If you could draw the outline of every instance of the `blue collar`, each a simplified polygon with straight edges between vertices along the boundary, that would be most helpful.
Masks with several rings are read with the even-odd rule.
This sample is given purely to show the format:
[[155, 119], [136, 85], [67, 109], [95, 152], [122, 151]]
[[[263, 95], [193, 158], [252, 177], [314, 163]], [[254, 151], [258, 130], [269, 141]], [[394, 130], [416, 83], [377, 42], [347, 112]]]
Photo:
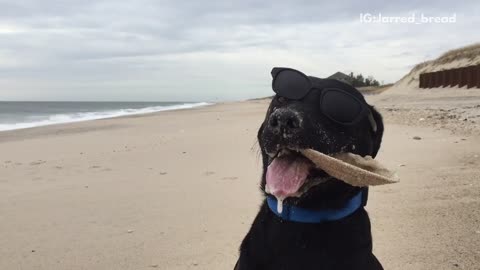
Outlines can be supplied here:
[[288, 221], [298, 222], [305, 223], [320, 223], [328, 221], [334, 221], [342, 219], [350, 215], [363, 206], [362, 199], [362, 192], [360, 192], [349, 200], [343, 208], [337, 209], [332, 209], [312, 210], [298, 207], [292, 205], [284, 204], [282, 213], [277, 212], [277, 201], [275, 197], [271, 196], [267, 196], [267, 202], [269, 207], [272, 212], [282, 219]]

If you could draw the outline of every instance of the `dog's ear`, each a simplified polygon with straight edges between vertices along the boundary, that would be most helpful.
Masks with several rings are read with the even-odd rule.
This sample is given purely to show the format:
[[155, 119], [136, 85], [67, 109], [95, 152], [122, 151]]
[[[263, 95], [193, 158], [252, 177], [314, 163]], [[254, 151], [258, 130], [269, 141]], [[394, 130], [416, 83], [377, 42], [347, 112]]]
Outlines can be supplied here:
[[263, 146], [262, 144], [261, 135], [263, 131], [265, 124], [266, 119], [261, 125], [258, 131], [257, 136], [257, 140], [259, 148], [259, 154], [260, 154], [262, 158], [262, 162], [264, 166], [265, 169], [267, 165], [268, 167], [268, 161], [267, 156], [264, 152]]
[[373, 143], [372, 156], [374, 159], [380, 148], [382, 140], [384, 129], [383, 120], [381, 114], [372, 106], [370, 106], [370, 111], [371, 109], [372, 116], [370, 120], [372, 128], [373, 139]]
[[260, 126], [257, 133], [257, 138], [260, 144], [261, 139], [260, 141], [261, 134], [262, 134], [265, 123], [265, 120]]
[[[272, 102], [270, 102], [269, 106], [266, 113], [265, 118], [260, 127], [258, 130], [257, 134], [257, 138], [260, 145], [261, 139], [261, 135], [266, 124], [267, 122], [268, 124], [269, 117], [271, 113], [273, 105], [272, 106]], [[259, 145], [262, 147], [264, 146]], [[273, 73], [273, 70], [272, 71]]]

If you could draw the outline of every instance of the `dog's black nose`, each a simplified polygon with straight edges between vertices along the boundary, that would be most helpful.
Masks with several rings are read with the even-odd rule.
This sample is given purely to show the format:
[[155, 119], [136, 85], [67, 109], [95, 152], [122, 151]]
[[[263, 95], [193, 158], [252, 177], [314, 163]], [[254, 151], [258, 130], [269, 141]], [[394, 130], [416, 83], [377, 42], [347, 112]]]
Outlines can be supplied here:
[[278, 109], [271, 114], [269, 120], [269, 127], [273, 132], [278, 134], [282, 133], [285, 135], [292, 135], [296, 133], [300, 130], [301, 126], [301, 119], [300, 114], [296, 112], [291, 110], [283, 109]]

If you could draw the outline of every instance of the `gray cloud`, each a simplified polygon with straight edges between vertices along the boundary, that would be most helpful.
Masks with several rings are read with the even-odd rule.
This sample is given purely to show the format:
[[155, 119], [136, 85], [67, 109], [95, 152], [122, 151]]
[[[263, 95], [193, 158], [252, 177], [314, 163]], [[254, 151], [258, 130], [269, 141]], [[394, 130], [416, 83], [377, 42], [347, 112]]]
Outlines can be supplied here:
[[[39, 1], [28, 0], [15, 2], [0, 2], [0, 99], [85, 100], [97, 99], [112, 100], [206, 100], [246, 98], [270, 94], [269, 69], [275, 65], [296, 67], [316, 76], [326, 76], [338, 70], [360, 72], [391, 83], [403, 76], [411, 65], [439, 55], [445, 50], [475, 42], [476, 30], [472, 26], [480, 22], [476, 15], [480, 10], [477, 1], [457, 2], [453, 8], [450, 1], [425, 1], [419, 3], [371, 1], [367, 3], [358, 1], [335, 3], [320, 3], [316, 1], [277, 1], [273, 2], [243, 1], [112, 1], [65, 1], [53, 0]], [[386, 16], [402, 16], [422, 12], [429, 16], [442, 16], [457, 13], [457, 24], [359, 24], [359, 14], [368, 12], [374, 15], [380, 12]]]

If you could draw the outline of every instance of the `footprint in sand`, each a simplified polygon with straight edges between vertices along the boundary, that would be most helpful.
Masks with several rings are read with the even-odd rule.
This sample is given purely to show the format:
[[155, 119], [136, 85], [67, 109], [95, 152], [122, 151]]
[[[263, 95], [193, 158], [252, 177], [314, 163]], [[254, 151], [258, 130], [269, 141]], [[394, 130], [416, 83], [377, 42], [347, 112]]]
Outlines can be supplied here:
[[434, 199], [443, 201], [446, 200], [453, 200], [454, 198], [454, 196], [452, 195], [444, 195], [446, 194], [442, 195], [441, 194], [439, 195], [434, 196]]
[[88, 168], [93, 169], [97, 169], [101, 168], [101, 166], [95, 165], [91, 166]]
[[166, 172], [161, 172], [158, 174], [162, 175], [166, 175], [168, 173]]
[[209, 176], [215, 174], [215, 172], [211, 171], [206, 171], [204, 174], [204, 175]]
[[239, 178], [237, 177], [223, 177], [222, 180], [236, 180]]
[[40, 165], [46, 163], [46, 161], [40, 160], [32, 162], [31, 161], [30, 165], [35, 166]]

